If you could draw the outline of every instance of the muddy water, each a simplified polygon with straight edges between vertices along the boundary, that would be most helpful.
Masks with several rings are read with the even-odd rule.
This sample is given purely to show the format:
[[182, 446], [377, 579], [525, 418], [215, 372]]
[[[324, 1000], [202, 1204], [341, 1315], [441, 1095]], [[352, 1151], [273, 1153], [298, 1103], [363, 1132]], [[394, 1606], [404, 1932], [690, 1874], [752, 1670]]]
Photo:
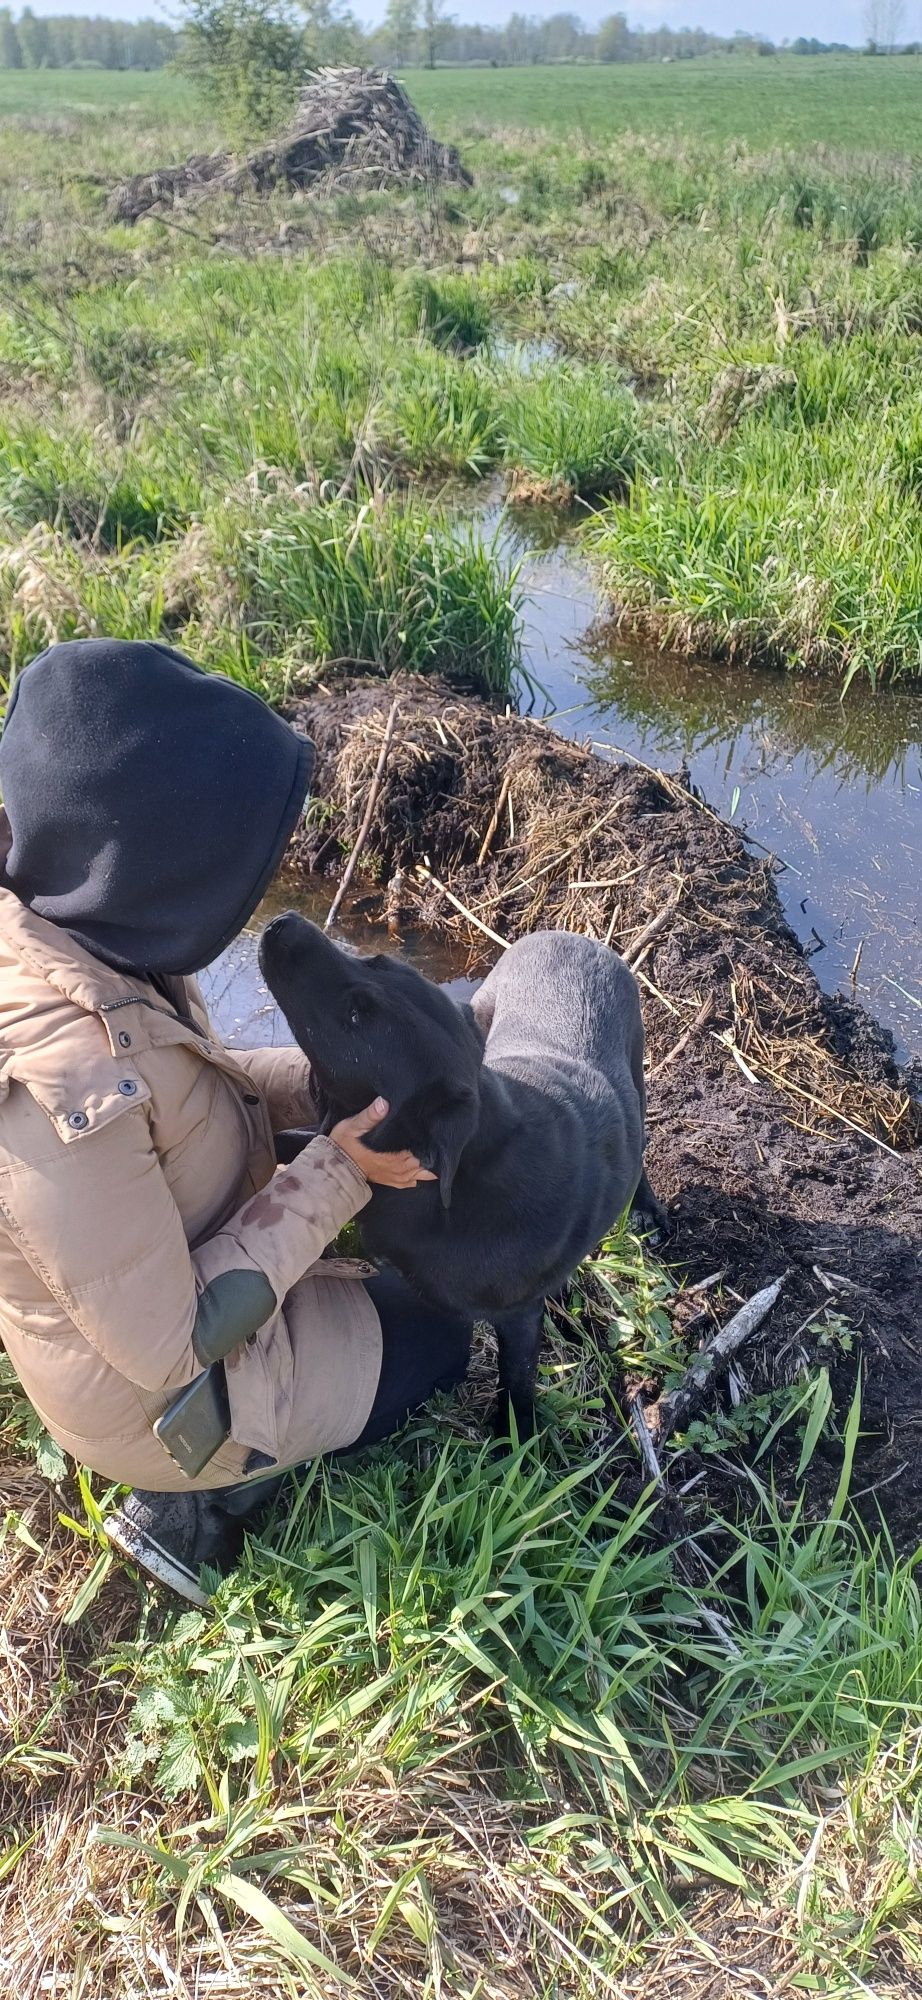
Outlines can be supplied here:
[[[922, 693], [872, 692], [856, 682], [841, 702], [836, 686], [794, 674], [756, 673], [669, 656], [620, 636], [599, 644], [588, 636], [600, 608], [591, 574], [574, 547], [572, 524], [546, 512], [511, 518], [494, 505], [480, 514], [485, 534], [496, 533], [522, 563], [524, 659], [528, 672], [546, 691], [535, 703], [538, 712], [554, 709], [560, 731], [673, 771], [684, 762], [705, 798], [777, 859], [778, 887], [788, 920], [808, 950], [817, 976], [826, 989], [851, 991], [893, 1030], [901, 1054], [922, 1055]], [[270, 903], [207, 977], [211, 1005], [224, 1035], [241, 1045], [285, 1039], [254, 962], [256, 931], [274, 907]], [[424, 932], [395, 939], [376, 918], [373, 899], [359, 897], [348, 907], [336, 932], [364, 949], [399, 949], [442, 982], [463, 973], [465, 963]], [[322, 921], [333, 891], [323, 882], [301, 893], [304, 912]]]
[[[264, 925], [280, 911], [293, 906], [322, 926], [337, 887], [334, 881], [319, 878], [297, 888], [276, 888], [268, 895], [245, 931], [200, 978], [208, 1008], [227, 1047], [285, 1046], [292, 1038], [261, 977], [257, 957], [258, 937]], [[332, 929], [333, 937], [366, 953], [383, 950], [404, 955], [425, 974], [462, 999], [477, 988], [466, 976], [467, 957], [438, 936], [424, 930], [404, 929], [398, 937], [380, 916], [377, 897], [359, 892], [344, 905]]]

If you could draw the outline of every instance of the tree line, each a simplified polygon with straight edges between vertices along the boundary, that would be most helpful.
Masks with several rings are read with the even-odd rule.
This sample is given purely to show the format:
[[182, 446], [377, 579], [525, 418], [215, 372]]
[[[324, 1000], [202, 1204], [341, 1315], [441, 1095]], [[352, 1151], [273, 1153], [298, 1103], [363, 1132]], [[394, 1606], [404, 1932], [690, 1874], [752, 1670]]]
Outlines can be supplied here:
[[0, 8], [0, 69], [82, 68], [125, 69], [158, 69], [174, 58], [177, 36], [172, 29], [155, 21], [121, 22], [99, 17], [59, 16], [38, 16], [27, 6], [16, 19], [9, 8]]
[[[264, 52], [272, 41], [278, 67], [304, 67], [319, 62], [373, 62], [396, 68], [442, 64], [510, 66], [578, 62], [680, 61], [713, 54], [856, 53], [845, 45], [801, 37], [778, 48], [768, 39], [739, 32], [728, 38], [697, 28], [631, 28], [626, 15], [617, 11], [589, 29], [575, 12], [561, 11], [543, 19], [515, 11], [503, 26], [466, 25], [450, 17], [445, 0], [390, 0], [382, 24], [365, 32], [344, 0], [303, 0], [298, 8], [284, 0], [187, 0], [185, 30], [151, 20], [120, 22], [97, 16], [38, 16], [27, 5], [16, 18], [9, 8], [0, 7], [0, 69], [86, 68], [154, 70], [194, 53], [191, 45], [233, 34], [243, 49], [252, 41]], [[870, 51], [883, 52], [896, 46], [902, 0], [867, 0]]]

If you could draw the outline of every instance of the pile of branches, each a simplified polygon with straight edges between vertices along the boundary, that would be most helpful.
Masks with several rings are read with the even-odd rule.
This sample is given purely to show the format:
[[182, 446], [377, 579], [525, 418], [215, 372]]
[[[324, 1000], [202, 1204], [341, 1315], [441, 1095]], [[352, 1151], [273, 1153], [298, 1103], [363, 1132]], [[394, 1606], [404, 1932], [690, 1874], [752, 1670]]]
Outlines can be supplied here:
[[396, 923], [439, 927], [467, 946], [473, 966], [490, 962], [507, 942], [543, 927], [584, 932], [623, 951], [658, 1004], [647, 1031], [653, 1060], [670, 1062], [692, 1037], [705, 1037], [721, 1064], [732, 1063], [750, 1086], [774, 1085], [803, 1130], [836, 1123], [904, 1150], [922, 1141], [922, 1114], [894, 1075], [868, 1079], [835, 1047], [824, 999], [802, 953], [784, 923], [769, 872], [683, 782], [649, 770], [611, 764], [539, 722], [494, 710], [433, 680], [398, 674], [386, 683], [366, 679], [308, 697], [289, 711], [289, 719], [316, 744], [315, 788], [326, 809], [297, 832], [285, 863], [290, 872], [339, 871], [353, 853], [383, 886], [385, 913]]
[[132, 176], [115, 189], [110, 207], [113, 220], [132, 223], [158, 207], [172, 207], [205, 191], [267, 193], [280, 184], [297, 189], [311, 187], [324, 191], [447, 183], [471, 186], [471, 179], [456, 149], [434, 139], [400, 82], [385, 72], [361, 67], [319, 70], [302, 92], [294, 120], [280, 140], [253, 153], [241, 164], [226, 153], [192, 156], [187, 162]]

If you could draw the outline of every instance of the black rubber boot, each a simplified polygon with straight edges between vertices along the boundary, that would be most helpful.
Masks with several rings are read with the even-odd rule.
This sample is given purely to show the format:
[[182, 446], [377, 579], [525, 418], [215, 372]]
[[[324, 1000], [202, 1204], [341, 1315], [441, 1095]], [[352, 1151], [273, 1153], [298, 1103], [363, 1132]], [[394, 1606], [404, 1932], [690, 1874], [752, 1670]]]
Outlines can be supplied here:
[[210, 1600], [198, 1580], [204, 1565], [226, 1575], [235, 1565], [243, 1543], [244, 1525], [227, 1511], [216, 1494], [207, 1492], [159, 1493], [134, 1490], [105, 1521], [105, 1532], [115, 1547], [145, 1573], [196, 1606], [206, 1607]]

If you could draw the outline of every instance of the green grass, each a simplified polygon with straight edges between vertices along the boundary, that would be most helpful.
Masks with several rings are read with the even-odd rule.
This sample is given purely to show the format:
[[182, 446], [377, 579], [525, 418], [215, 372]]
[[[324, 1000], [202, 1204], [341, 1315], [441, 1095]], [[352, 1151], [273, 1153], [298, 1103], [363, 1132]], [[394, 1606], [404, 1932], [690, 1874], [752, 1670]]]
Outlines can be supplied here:
[[593, 498], [603, 493], [627, 489], [636, 469], [642, 431], [642, 418], [636, 400], [613, 371], [602, 366], [560, 363], [526, 374], [510, 387], [503, 426], [506, 463], [533, 498], [545, 488], [548, 498]]
[[[548, 1342], [539, 1439], [501, 1461], [481, 1436], [489, 1379], [480, 1360], [467, 1397], [414, 1420], [401, 1441], [332, 1467], [316, 1466], [248, 1548], [207, 1614], [184, 1614], [125, 1594], [90, 1483], [46, 1547], [15, 1508], [0, 1539], [8, 1605], [21, 1626], [35, 1590], [67, 1664], [55, 1688], [23, 1681], [7, 1699], [8, 1735], [0, 1763], [6, 1839], [0, 1862], [6, 1966], [16, 1969], [36, 1943], [17, 1915], [43, 1889], [46, 1922], [60, 1925], [63, 1896], [73, 1917], [59, 1937], [60, 1965], [74, 1954], [113, 2000], [132, 1989], [133, 1950], [159, 1920], [161, 1963], [214, 1965], [266, 1996], [325, 1993], [351, 1981], [477, 2000], [485, 1961], [506, 1977], [504, 1991], [616, 1997], [645, 1947], [681, 1920], [691, 1949], [701, 1908], [707, 1952], [707, 1896], [741, 1895], [757, 1925], [767, 1897], [801, 1986], [850, 2000], [886, 1970], [910, 1983], [922, 1969], [917, 1843], [922, 1732], [922, 1607], [914, 1566], [851, 1524], [845, 1495], [860, 1411], [853, 1403], [838, 1494], [825, 1520], [777, 1504], [761, 1475], [737, 1466], [750, 1499], [738, 1521], [714, 1522], [677, 1553], [661, 1537], [623, 1446], [613, 1458], [609, 1425], [625, 1366], [659, 1374], [681, 1363], [670, 1281], [630, 1237], [615, 1237], [591, 1278], [593, 1340]], [[7, 1389], [7, 1441], [17, 1453], [40, 1440]], [[80, 1812], [94, 1827], [66, 1872], [55, 1861]], [[801, 1430], [807, 1465], [821, 1433]], [[85, 1666], [72, 1687], [76, 1644]]]
[[[922, 144], [922, 105], [918, 57], [878, 60], [833, 58], [711, 59], [667, 65], [558, 66], [494, 71], [487, 69], [406, 72], [405, 80], [423, 115], [445, 131], [540, 128], [548, 132], [580, 134], [597, 141], [628, 131], [661, 134], [692, 133], [716, 140], [739, 139], [756, 146], [817, 144], [878, 150], [883, 137], [893, 153], [916, 151]], [[131, 141], [126, 107], [135, 107], [134, 119], [167, 130], [178, 119], [191, 123], [197, 103], [187, 80], [166, 73], [0, 72], [0, 114], [101, 120], [124, 111], [120, 137], [126, 151]]]
[[[68, 616], [77, 629], [94, 629], [84, 600], [99, 593], [99, 553], [133, 550], [117, 571], [131, 629], [151, 625], [151, 574], [183, 568], [186, 531], [223, 541], [228, 518], [280, 494], [300, 504], [505, 471], [517, 497], [614, 499], [589, 539], [617, 607], [688, 650], [880, 678], [919, 672], [918, 578], [922, 567], [920, 335], [922, 328], [922, 177], [907, 111], [922, 73], [915, 62], [785, 59], [575, 71], [440, 73], [413, 80], [441, 130], [476, 88], [493, 121], [514, 97], [517, 119], [471, 126], [464, 138], [477, 183], [429, 205], [418, 196], [343, 196], [324, 209], [277, 196], [246, 218], [212, 203], [194, 221], [109, 228], [104, 205], [126, 131], [109, 113], [119, 79], [57, 77], [43, 116], [62, 125], [54, 146], [35, 148], [29, 76], [1, 80], [9, 106], [5, 188], [10, 224], [0, 272], [0, 370], [7, 395], [0, 447], [0, 524], [11, 542], [46, 524], [83, 549], [88, 575]], [[245, 672], [262, 649], [282, 646], [282, 678], [315, 632], [326, 664], [341, 656], [321, 639], [327, 616], [302, 622], [259, 587], [255, 624], [241, 608], [242, 578], [226, 573], [215, 602], [187, 602], [174, 628]], [[149, 77], [133, 114], [134, 166], [181, 153], [191, 142], [191, 98]], [[719, 419], [727, 370], [781, 368], [785, 385]], [[433, 658], [428, 604], [412, 584], [404, 597], [423, 623], [406, 641], [408, 659]], [[386, 648], [371, 645], [351, 609], [345, 625], [377, 659], [409, 625], [388, 600]], [[513, 366], [510, 348], [538, 338], [538, 365]], [[784, 122], [799, 103], [810, 107], [810, 142]], [[889, 152], [873, 150], [885, 93]], [[555, 101], [547, 131], [535, 122], [543, 92]], [[271, 686], [274, 656], [263, 653], [257, 670]], [[141, 562], [144, 543], [163, 543], [160, 556]], [[771, 144], [756, 116], [771, 113]], [[460, 574], [456, 597], [474, 601]]]
[[693, 134], [715, 140], [739, 139], [755, 146], [838, 146], [911, 152], [922, 145], [922, 94], [917, 57], [877, 61], [832, 56], [827, 58], [713, 59], [666, 65], [553, 66], [528, 69], [412, 72], [405, 78], [424, 116], [451, 133], [538, 127], [553, 135], [570, 132], [597, 141], [630, 131], [658, 135]]
[[515, 573], [470, 530], [459, 529], [427, 504], [372, 500], [303, 509], [281, 503], [243, 526], [222, 557], [240, 582], [247, 630], [255, 646], [276, 655], [288, 650], [320, 665], [388, 673], [400, 669], [436, 673], [495, 697], [508, 697], [518, 664]]

